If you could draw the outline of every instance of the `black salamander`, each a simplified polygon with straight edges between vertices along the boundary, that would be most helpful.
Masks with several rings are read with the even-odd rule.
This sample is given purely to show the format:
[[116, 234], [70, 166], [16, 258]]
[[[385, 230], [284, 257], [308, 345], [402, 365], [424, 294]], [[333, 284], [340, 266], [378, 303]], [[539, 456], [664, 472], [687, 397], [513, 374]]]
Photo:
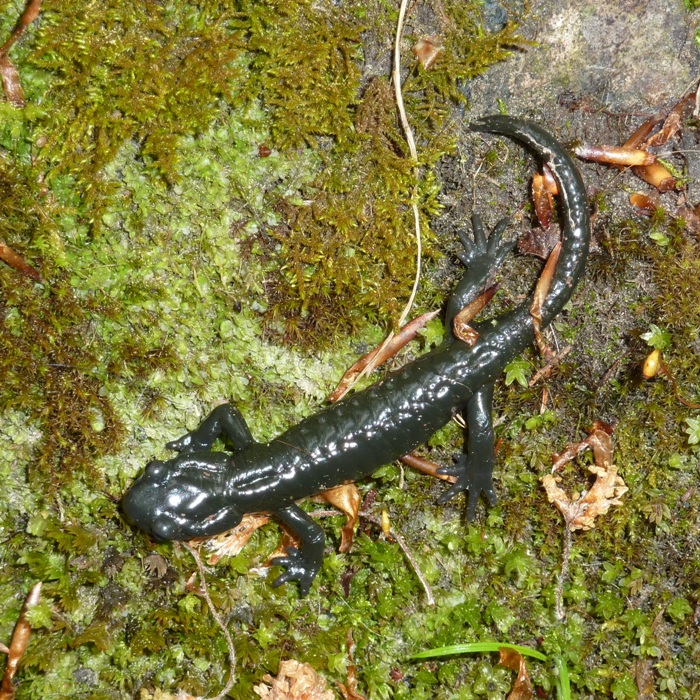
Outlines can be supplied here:
[[[466, 448], [454, 465], [440, 469], [457, 480], [439, 499], [440, 504], [468, 491], [467, 518], [472, 519], [482, 492], [493, 506], [496, 500], [491, 478], [494, 464], [494, 434], [491, 415], [494, 383], [507, 364], [533, 342], [534, 332], [529, 300], [494, 320], [478, 324], [479, 338], [472, 347], [452, 335], [452, 318], [470, 301], [483, 292], [511, 246], [500, 242], [505, 223], [501, 221], [487, 240], [477, 216], [474, 220], [473, 240], [460, 232], [465, 251], [460, 257], [468, 269], [447, 304], [447, 339], [438, 347], [373, 385], [314, 414], [265, 445], [254, 440], [242, 415], [229, 403], [216, 407], [197, 429], [166, 445], [180, 454], [169, 460], [151, 462], [124, 497], [123, 510], [129, 521], [158, 540], [185, 540], [216, 535], [238, 525], [245, 513], [272, 512], [301, 538], [301, 548], [292, 547], [274, 562], [285, 569], [272, 586], [298, 580], [302, 595], [307, 594], [322, 562], [325, 538], [322, 528], [295, 504], [297, 500], [364, 477], [416, 448], [459, 413], [466, 422]], [[548, 164], [558, 183], [561, 201], [562, 251], [542, 312], [543, 328], [563, 309], [583, 273], [589, 245], [590, 223], [584, 183], [571, 157], [549, 133], [531, 122], [498, 115], [483, 118], [470, 126], [473, 130], [502, 134], [519, 141]], [[210, 451], [214, 441], [224, 434], [234, 446], [231, 453]]]

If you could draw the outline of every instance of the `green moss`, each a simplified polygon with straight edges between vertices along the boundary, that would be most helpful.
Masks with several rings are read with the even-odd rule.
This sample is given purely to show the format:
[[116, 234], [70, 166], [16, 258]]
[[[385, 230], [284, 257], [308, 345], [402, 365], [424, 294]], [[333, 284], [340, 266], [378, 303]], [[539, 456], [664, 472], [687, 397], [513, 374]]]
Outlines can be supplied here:
[[[517, 39], [510, 24], [500, 35], [481, 31], [476, 3], [443, 3], [454, 23], [444, 29], [445, 56], [428, 72], [413, 64], [406, 44], [408, 114], [418, 135], [422, 171], [416, 182], [385, 77], [360, 73], [363, 45], [390, 46], [397, 7], [385, 2], [312, 3], [308, 2], [86, 3], [47, 3], [43, 15], [13, 52], [30, 104], [22, 111], [0, 103], [0, 236], [43, 272], [41, 285], [2, 269], [2, 307], [0, 471], [6, 497], [1, 502], [0, 640], [7, 641], [31, 581], [44, 580], [43, 604], [32, 613], [36, 628], [19, 674], [18, 699], [56, 697], [126, 698], [159, 689], [215, 695], [228, 671], [224, 642], [200, 598], [184, 588], [194, 564], [178, 546], [156, 545], [167, 566], [160, 579], [141, 564], [155, 546], [120, 520], [117, 500], [150, 458], [165, 456], [164, 442], [193, 427], [217, 400], [232, 399], [244, 412], [257, 438], [267, 439], [316, 408], [357, 351], [347, 331], [372, 344], [402, 307], [413, 277], [412, 200], [418, 202], [431, 255], [430, 218], [439, 206], [434, 166], [451, 148], [450, 103], [459, 99], [459, 81], [482, 69]], [[697, 414], [677, 402], [668, 381], [638, 382], [633, 369], [648, 350], [641, 336], [654, 323], [671, 335], [663, 355], [690, 399], [697, 374], [697, 248], [661, 210], [652, 223], [632, 220], [605, 227], [602, 254], [557, 331], [577, 347], [549, 381], [550, 409], [540, 416], [541, 389], [520, 386], [534, 360], [519, 360], [499, 387], [498, 505], [465, 527], [461, 502], [435, 508], [441, 485], [391, 465], [361, 486], [366, 494], [373, 488], [433, 588], [437, 606], [427, 608], [421, 586], [397, 545], [364, 520], [353, 553], [329, 555], [308, 600], [299, 600], [293, 587], [274, 591], [256, 572], [276, 546], [279, 530], [272, 524], [257, 532], [242, 554], [211, 569], [209, 586], [234, 635], [239, 660], [233, 697], [250, 700], [253, 686], [285, 657], [309, 661], [332, 681], [345, 680], [345, 634], [352, 629], [361, 691], [369, 698], [477, 698], [506, 696], [510, 676], [490, 657], [428, 665], [408, 662], [411, 653], [430, 646], [498, 638], [534, 645], [566, 661], [579, 697], [626, 696], [636, 659], [654, 662], [659, 698], [697, 696], [697, 648], [691, 612], [696, 604], [697, 507], [692, 496], [697, 457], [687, 439]], [[553, 619], [554, 584], [561, 561], [561, 521], [537, 486], [545, 463], [592, 418], [617, 419], [615, 460], [631, 489], [624, 503], [592, 532], [576, 536], [563, 624]], [[431, 440], [432, 456], [447, 462], [462, 432], [452, 424]], [[599, 329], [618, 297], [634, 314]], [[621, 273], [645, 267], [655, 283], [645, 291]], [[533, 679], [544, 692], [553, 692], [552, 670], [533, 666]], [[503, 173], [494, 148], [482, 156], [499, 181]], [[3, 32], [15, 22], [18, 8], [8, 7], [0, 17]], [[443, 299], [437, 283], [425, 281], [424, 299]], [[578, 489], [587, 486], [579, 466], [565, 473]], [[322, 523], [332, 542], [338, 540], [338, 517]], [[621, 369], [601, 386], [597, 382], [616, 361]], [[662, 248], [649, 235], [655, 230], [668, 241]]]

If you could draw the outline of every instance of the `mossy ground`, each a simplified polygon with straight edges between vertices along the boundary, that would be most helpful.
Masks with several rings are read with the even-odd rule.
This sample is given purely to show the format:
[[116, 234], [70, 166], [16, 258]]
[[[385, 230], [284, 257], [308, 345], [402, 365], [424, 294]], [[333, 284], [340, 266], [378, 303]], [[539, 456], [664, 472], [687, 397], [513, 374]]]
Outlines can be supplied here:
[[[128, 698], [158, 690], [214, 694], [228, 669], [224, 642], [201, 599], [184, 587], [194, 565], [184, 549], [152, 544], [123, 524], [118, 498], [151, 458], [165, 456], [164, 443], [193, 427], [218, 400], [231, 400], [243, 411], [257, 439], [267, 439], [315, 409], [358, 351], [376, 342], [399, 313], [414, 274], [410, 204], [415, 184], [384, 72], [362, 61], [391, 43], [396, 9], [385, 2], [233, 2], [47, 2], [40, 19], [13, 53], [29, 104], [20, 111], [0, 101], [0, 237], [42, 271], [40, 285], [2, 268], [0, 475], [4, 486], [0, 507], [0, 640], [7, 641], [30, 584], [44, 580], [43, 602], [30, 612], [34, 631], [19, 677], [21, 698]], [[538, 417], [541, 390], [499, 383], [499, 504], [467, 527], [460, 504], [436, 508], [440, 485], [390, 465], [366, 482], [407, 540], [438, 601], [431, 609], [397, 545], [364, 525], [350, 555], [329, 554], [309, 598], [300, 600], [293, 586], [274, 590], [254, 572], [276, 545], [277, 528], [259, 530], [241, 555], [210, 570], [209, 586], [235, 637], [238, 659], [235, 698], [251, 700], [253, 684], [285, 657], [307, 661], [334, 681], [346, 678], [346, 630], [352, 628], [361, 693], [374, 698], [504, 698], [511, 678], [488, 657], [417, 664], [406, 660], [415, 651], [451, 643], [493, 639], [529, 644], [567, 660], [577, 697], [635, 698], [636, 663], [651, 660], [658, 698], [694, 698], [699, 692], [697, 625], [698, 559], [697, 457], [691, 444], [697, 413], [677, 402], [668, 381], [640, 382], [635, 371], [648, 348], [641, 337], [653, 322], [671, 334], [664, 358], [690, 400], [699, 365], [698, 245], [667, 218], [621, 221], [603, 210], [596, 227], [603, 249], [556, 332], [576, 349], [548, 383], [551, 410]], [[462, 1], [442, 4], [456, 24], [444, 27], [446, 56], [433, 72], [413, 66], [405, 88], [424, 166], [417, 197], [427, 232], [430, 265], [420, 297], [426, 308], [441, 302], [456, 273], [448, 256], [459, 211], [432, 218], [445, 206], [451, 171], [472, 171], [481, 163], [489, 181], [504, 182], [513, 163], [513, 146], [475, 144], [466, 159], [456, 154], [451, 105], [459, 96], [457, 84], [503, 56], [514, 32], [484, 33], [478, 8]], [[561, 559], [561, 522], [537, 484], [551, 453], [581, 436], [581, 429], [596, 417], [616, 422], [616, 461], [631, 493], [594, 531], [576, 536], [563, 624], [554, 619], [554, 592]], [[432, 440], [433, 455], [444, 461], [459, 445], [459, 429], [450, 425]], [[480, 192], [481, 210], [507, 213], [502, 190]], [[143, 559], [154, 550], [166, 557], [167, 569], [159, 579], [144, 570]], [[22, 7], [11, 1], [0, 11], [0, 38], [8, 34]], [[552, 695], [552, 669], [532, 665], [535, 682]], [[506, 185], [522, 202], [527, 176], [524, 168]], [[434, 30], [438, 21], [426, 5], [419, 20]], [[587, 482], [572, 468], [565, 476], [580, 489]], [[337, 540], [339, 517], [326, 524], [330, 540]], [[534, 264], [520, 261], [516, 270], [534, 276]], [[524, 363], [511, 376], [528, 374]]]

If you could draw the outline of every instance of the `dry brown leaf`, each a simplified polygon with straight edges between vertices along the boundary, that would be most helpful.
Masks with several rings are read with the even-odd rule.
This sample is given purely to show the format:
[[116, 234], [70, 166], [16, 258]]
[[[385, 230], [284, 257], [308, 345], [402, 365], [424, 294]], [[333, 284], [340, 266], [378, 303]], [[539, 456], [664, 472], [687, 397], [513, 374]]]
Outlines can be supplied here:
[[553, 463], [552, 472], [559, 470], [562, 466], [572, 460], [581, 452], [595, 447], [594, 452], [595, 461], [598, 466], [603, 466], [605, 462], [612, 462], [613, 448], [611, 437], [614, 431], [613, 427], [607, 422], [600, 420], [595, 420], [588, 431], [589, 435], [585, 440], [568, 445], [562, 453], [554, 453], [552, 456]]
[[543, 181], [545, 188], [548, 192], [554, 196], [557, 196], [559, 193], [559, 188], [556, 180], [550, 167], [545, 163], [542, 166], [542, 174]]
[[559, 241], [552, 251], [547, 261], [539, 278], [534, 291], [533, 298], [530, 308], [530, 313], [532, 317], [533, 327], [536, 342], [541, 353], [546, 360], [550, 360], [554, 356], [554, 352], [549, 348], [541, 333], [542, 313], [542, 307], [548, 294], [561, 251], [561, 243]]
[[308, 664], [303, 664], [295, 660], [281, 661], [277, 677], [273, 678], [268, 674], [263, 677], [264, 684], [259, 684], [253, 688], [257, 695], [264, 700], [335, 700], [334, 693], [329, 689], [325, 680]]
[[542, 229], [546, 229], [550, 226], [553, 215], [553, 197], [547, 187], [544, 175], [535, 172], [532, 182], [532, 195], [537, 219]]
[[649, 184], [657, 188], [659, 192], [664, 193], [676, 188], [677, 184], [676, 180], [670, 172], [662, 163], [658, 161], [650, 165], [644, 166], [636, 166], [631, 169], [635, 174]]
[[479, 336], [478, 332], [473, 328], [469, 324], [485, 307], [493, 297], [498, 289], [497, 283], [486, 289], [483, 293], [463, 307], [454, 317], [452, 323], [454, 335], [460, 340], [471, 346], [475, 344]]
[[650, 215], [654, 213], [659, 208], [658, 193], [655, 192], [650, 195], [642, 193], [635, 193], [630, 196], [630, 203], [640, 209], [642, 213]]
[[500, 658], [498, 664], [516, 672], [517, 676], [511, 692], [508, 696], [507, 700], [532, 700], [534, 693], [532, 685], [528, 675], [526, 661], [522, 654], [514, 649], [504, 647], [499, 649]]
[[8, 56], [0, 56], [0, 77], [7, 100], [15, 107], [20, 108], [24, 107], [26, 103], [24, 98], [24, 94], [21, 86], [19, 72]]
[[248, 514], [243, 516], [241, 523], [234, 528], [207, 541], [207, 548], [210, 550], [211, 554], [207, 561], [211, 564], [216, 564], [222, 558], [226, 556], [236, 556], [242, 550], [256, 530], [265, 524], [270, 521], [270, 516], [261, 514]]
[[569, 530], [573, 532], [578, 529], [589, 530], [595, 527], [595, 517], [606, 514], [612, 505], [621, 505], [620, 497], [629, 490], [617, 472], [617, 467], [612, 464], [613, 445], [611, 436], [612, 427], [601, 421], [596, 421], [587, 439], [568, 446], [562, 454], [553, 456], [554, 466], [552, 471], [555, 471], [578, 454], [588, 448], [592, 449], [595, 463], [587, 468], [597, 477], [590, 490], [577, 498], [570, 499], [558, 485], [560, 478], [550, 474], [544, 476], [541, 480], [546, 491], [549, 502], [553, 502], [562, 514]]
[[362, 497], [358, 488], [352, 483], [327, 490], [318, 495], [313, 499], [318, 502], [325, 502], [330, 504], [337, 508], [346, 515], [346, 521], [344, 525], [341, 529], [341, 543], [339, 547], [339, 552], [345, 553], [350, 551], [353, 541], [355, 527], [359, 518], [359, 513]]
[[522, 255], [530, 255], [538, 257], [544, 260], [548, 258], [551, 252], [560, 240], [559, 228], [552, 224], [546, 229], [533, 229], [523, 234], [519, 239], [517, 245], [518, 252]]
[[589, 530], [595, 527], [595, 517], [606, 514], [612, 505], [623, 505], [620, 499], [629, 489], [618, 475], [616, 466], [611, 464], [606, 467], [591, 465], [587, 469], [597, 477], [593, 486], [576, 500], [571, 500], [558, 485], [560, 478], [548, 473], [541, 479], [547, 494], [549, 502], [554, 503], [563, 516], [569, 531], [582, 530]]
[[432, 36], [420, 38], [413, 47], [413, 52], [419, 62], [420, 62], [424, 69], [429, 70], [444, 53], [444, 47], [442, 44], [442, 37], [439, 35], [432, 35]]
[[361, 376], [368, 374], [394, 355], [417, 335], [418, 331], [429, 321], [436, 317], [441, 311], [435, 311], [422, 314], [402, 327], [397, 334], [391, 336], [378, 347], [367, 353], [349, 368], [343, 376], [335, 390], [328, 396], [328, 401], [332, 403], [337, 402], [351, 389]]
[[648, 147], [664, 145], [680, 131], [682, 125], [683, 113], [686, 108], [694, 104], [696, 97], [696, 92], [687, 95], [679, 101], [669, 113], [665, 120], [661, 130], [652, 136], [645, 142], [644, 147]]
[[645, 121], [623, 144], [623, 148], [630, 148], [634, 149], [641, 148], [643, 144], [658, 123], [662, 121], [666, 117], [662, 112]]

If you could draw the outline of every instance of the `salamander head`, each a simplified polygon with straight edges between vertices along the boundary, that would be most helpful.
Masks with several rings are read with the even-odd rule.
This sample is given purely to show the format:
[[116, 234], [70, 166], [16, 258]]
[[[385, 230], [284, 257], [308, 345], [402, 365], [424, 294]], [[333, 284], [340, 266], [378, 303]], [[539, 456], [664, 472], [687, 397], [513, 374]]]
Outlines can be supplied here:
[[122, 507], [128, 521], [158, 540], [184, 540], [215, 535], [237, 526], [241, 521], [243, 513], [232, 500], [231, 492], [226, 486], [226, 475], [230, 468], [229, 457], [221, 453], [208, 452], [182, 455], [166, 461], [155, 461], [150, 463], [142, 476], [138, 478], [124, 497]]

